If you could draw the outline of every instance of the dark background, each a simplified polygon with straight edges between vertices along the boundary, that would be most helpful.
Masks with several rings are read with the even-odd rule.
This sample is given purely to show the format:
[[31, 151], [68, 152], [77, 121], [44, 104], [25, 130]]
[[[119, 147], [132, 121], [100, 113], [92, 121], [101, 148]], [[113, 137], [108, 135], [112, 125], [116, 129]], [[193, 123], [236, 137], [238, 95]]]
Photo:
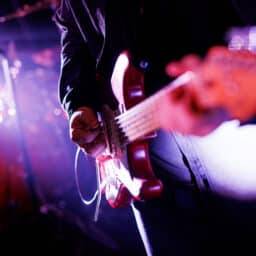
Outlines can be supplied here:
[[[0, 40], [3, 45], [7, 44], [10, 41], [15, 41], [17, 47], [23, 49], [28, 47], [32, 48], [39, 49], [46, 46], [52, 46], [58, 44], [59, 40], [57, 28], [54, 25], [52, 18], [55, 9], [46, 2], [41, 1], [42, 5], [38, 9], [33, 12], [32, 10], [36, 5], [39, 1], [29, 1], [12, 0], [8, 1], [1, 1], [0, 6], [0, 16], [7, 18], [8, 21], [0, 23], [0, 27], [1, 35]], [[28, 14], [23, 17], [19, 17], [19, 10], [26, 10]]]

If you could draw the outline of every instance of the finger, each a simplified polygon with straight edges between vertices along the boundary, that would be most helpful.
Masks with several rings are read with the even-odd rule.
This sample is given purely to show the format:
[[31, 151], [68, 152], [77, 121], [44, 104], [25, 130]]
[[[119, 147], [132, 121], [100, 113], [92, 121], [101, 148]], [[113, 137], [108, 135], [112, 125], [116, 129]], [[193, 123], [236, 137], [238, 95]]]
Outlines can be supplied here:
[[182, 58], [181, 63], [181, 64], [187, 72], [187, 70], [192, 70], [196, 68], [201, 64], [201, 60], [200, 57], [194, 54], [189, 54]]
[[75, 111], [71, 118], [70, 123], [70, 128], [87, 129], [94, 129], [98, 127], [100, 125], [95, 113], [90, 108], [84, 107], [82, 107]]
[[170, 94], [170, 97], [171, 101], [175, 102], [179, 101], [184, 100], [184, 99], [188, 93], [188, 87], [184, 88], [186, 87], [183, 86], [179, 87], [178, 87], [173, 90]]
[[190, 110], [191, 125], [190, 129], [185, 132], [188, 133], [198, 136], [203, 136], [207, 135], [212, 132], [217, 128], [224, 122], [231, 119], [228, 113], [225, 109], [221, 108], [217, 108], [215, 109], [211, 109], [205, 110], [201, 113], [197, 112], [191, 112]]
[[187, 55], [184, 57], [179, 61], [170, 62], [166, 67], [166, 71], [167, 75], [175, 77], [180, 75], [189, 70], [193, 70], [199, 66], [201, 62], [201, 60], [198, 55], [193, 54], [189, 54], [191, 55]]
[[81, 112], [81, 116], [80, 121], [81, 123], [86, 125], [89, 129], [96, 129], [100, 125], [98, 120], [96, 116], [92, 110], [87, 110], [86, 112], [84, 111]]
[[94, 141], [90, 143], [84, 144], [80, 146], [84, 152], [84, 153], [88, 154], [93, 157], [96, 157], [102, 153], [103, 153], [106, 147], [105, 140], [103, 133], [100, 133], [95, 139]]
[[101, 131], [100, 127], [96, 129], [85, 130], [83, 129], [70, 129], [70, 137], [73, 142], [81, 144], [90, 143], [94, 141], [97, 136], [101, 133]]
[[180, 75], [184, 72], [184, 68], [182, 67], [181, 63], [177, 62], [172, 62], [168, 64], [167, 65], [165, 71], [167, 75], [168, 75], [172, 77], [176, 77]]
[[86, 130], [89, 129], [93, 129], [97, 128], [100, 124], [98, 120], [91, 117], [85, 116], [84, 112], [83, 114], [82, 112], [80, 115], [74, 118], [70, 124], [70, 128], [77, 129], [82, 129]]

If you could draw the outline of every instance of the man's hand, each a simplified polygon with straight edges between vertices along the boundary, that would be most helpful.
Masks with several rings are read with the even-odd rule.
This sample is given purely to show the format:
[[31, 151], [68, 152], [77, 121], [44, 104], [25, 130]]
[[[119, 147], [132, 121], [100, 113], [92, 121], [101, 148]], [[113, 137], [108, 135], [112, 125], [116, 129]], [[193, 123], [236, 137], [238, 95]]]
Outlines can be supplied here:
[[75, 143], [87, 154], [93, 157], [96, 157], [105, 150], [105, 141], [103, 132], [97, 117], [95, 113], [91, 108], [85, 107], [81, 107], [75, 111], [72, 115], [70, 121], [70, 136], [71, 140]]
[[[204, 107], [208, 104], [201, 104], [203, 98], [204, 100], [204, 91], [200, 88], [205, 88], [206, 79], [210, 81], [218, 74], [211, 74], [207, 72], [202, 77], [200, 73], [204, 64], [203, 60], [195, 55], [187, 55], [179, 61], [169, 63], [166, 68], [166, 73], [172, 77], [177, 77], [188, 71], [192, 71], [195, 75], [188, 83], [183, 86], [174, 89], [171, 94], [166, 105], [170, 103], [173, 107], [172, 108], [177, 114], [171, 122], [176, 124], [173, 130], [186, 134], [201, 136], [209, 134], [214, 130], [222, 123], [230, 119], [229, 115], [225, 109], [219, 106], [211, 107]], [[164, 119], [169, 115], [163, 111], [161, 113]], [[168, 109], [167, 106], [163, 109]]]

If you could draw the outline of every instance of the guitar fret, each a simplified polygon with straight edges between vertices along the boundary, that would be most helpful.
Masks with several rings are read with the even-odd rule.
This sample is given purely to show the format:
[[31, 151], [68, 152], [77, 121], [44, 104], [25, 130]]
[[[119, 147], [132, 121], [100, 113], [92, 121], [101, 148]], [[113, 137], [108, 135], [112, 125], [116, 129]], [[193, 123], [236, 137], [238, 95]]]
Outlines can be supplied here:
[[121, 121], [136, 118], [136, 116], [142, 114], [143, 116], [143, 112], [144, 112], [152, 110], [153, 112], [153, 109], [152, 109], [157, 97], [151, 98], [149, 98], [143, 102], [130, 109], [124, 113], [120, 115], [117, 117], [118, 121]]
[[139, 132], [137, 133], [143, 132], [147, 132], [147, 133], [152, 131], [153, 130], [157, 127], [157, 123], [154, 118], [148, 116], [144, 116], [144, 117], [139, 120], [138, 120], [132, 124], [126, 125], [127, 124], [123, 124], [119, 127], [121, 127], [125, 133], [126, 134], [129, 136], [133, 133]]
[[142, 102], [128, 110], [124, 113], [116, 117], [115, 119], [117, 123], [122, 130], [126, 137], [131, 141], [139, 138], [140, 137], [160, 128], [160, 122], [158, 118], [158, 114], [163, 98], [176, 88], [185, 84], [195, 75], [191, 72], [186, 72], [178, 78], [173, 81], [161, 90], [156, 94], [151, 96]]
[[125, 119], [120, 123], [118, 123], [121, 127], [126, 128], [127, 128], [138, 125], [138, 124], [143, 123], [147, 121], [151, 121], [149, 120], [152, 119], [152, 116], [149, 115], [149, 113], [142, 113], [144, 114], [140, 113], [142, 114], [137, 114], [136, 116], [134, 115], [131, 117], [127, 119]]
[[122, 130], [124, 134], [128, 137], [129, 141], [132, 141], [138, 138], [159, 128], [159, 125], [156, 114], [157, 105], [158, 105], [157, 101], [159, 98], [159, 96], [157, 96], [146, 101], [129, 110], [123, 114], [117, 117], [116, 119], [119, 126]]
[[126, 136], [128, 137], [129, 141], [133, 141], [143, 136], [144, 135], [149, 133], [157, 129], [158, 126], [157, 126], [156, 122], [152, 122], [151, 119], [149, 122], [134, 126], [135, 127], [130, 128], [127, 130], [125, 130]]

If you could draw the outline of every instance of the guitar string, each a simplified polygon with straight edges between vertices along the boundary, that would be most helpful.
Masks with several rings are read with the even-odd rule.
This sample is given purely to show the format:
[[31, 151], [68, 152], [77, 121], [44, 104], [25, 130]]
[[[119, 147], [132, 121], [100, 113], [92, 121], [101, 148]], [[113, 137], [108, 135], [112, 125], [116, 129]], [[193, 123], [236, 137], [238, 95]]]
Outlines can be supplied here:
[[159, 126], [158, 121], [156, 115], [156, 106], [151, 106], [150, 108], [146, 108], [145, 111], [138, 112], [134, 114], [132, 115], [134, 116], [129, 116], [120, 120], [119, 121], [119, 126], [127, 137], [131, 141], [140, 137], [155, 130], [160, 127]]
[[169, 93], [173, 89], [169, 86], [166, 87], [157, 93], [157, 94], [150, 97], [148, 99], [132, 108], [126, 112], [117, 117], [116, 118], [118, 124], [130, 142], [131, 142], [147, 134], [156, 130], [160, 127], [159, 121], [157, 117], [158, 110], [160, 109], [159, 106], [161, 103], [162, 97]]
[[158, 102], [157, 103], [161, 102], [161, 98], [168, 94], [176, 88], [184, 85], [191, 81], [192, 78], [193, 80], [194, 74], [192, 71], [187, 71], [174, 80], [172, 81], [155, 94], [150, 96], [146, 99], [120, 115], [115, 118], [119, 120], [130, 118], [128, 117], [130, 116], [131, 117], [137, 113], [138, 112], [142, 112], [149, 108], [153, 105], [154, 102]]
[[[136, 116], [139, 112], [144, 111], [149, 107], [150, 109], [152, 102], [153, 102], [157, 99], [159, 99], [164, 93], [168, 93], [169, 90], [169, 92], [173, 89], [185, 83], [189, 80], [191, 79], [191, 72], [187, 72], [172, 82], [157, 93], [157, 94], [150, 97], [124, 113], [117, 117], [117, 120], [121, 122], [123, 121], [127, 121], [128, 123], [132, 123], [132, 121], [137, 119]], [[251, 59], [246, 62], [245, 60], [239, 62], [240, 59], [238, 59], [235, 64], [239, 63], [240, 65], [238, 66], [245, 66], [247, 63], [246, 67], [248, 68], [248, 64], [251, 64]], [[211, 61], [217, 63], [221, 62], [223, 65], [223, 59], [218, 56], [216, 57], [217, 56], [209, 58]], [[227, 64], [230, 63], [228, 58], [224, 59], [226, 60]]]
[[150, 117], [146, 118], [148, 119], [144, 119], [143, 123], [141, 120], [137, 122], [130, 126], [121, 127], [123, 131], [126, 135], [131, 143], [133, 141], [136, 139], [140, 138], [140, 137], [149, 133], [157, 129], [158, 127], [158, 122], [157, 122], [153, 119]]
[[133, 118], [137, 113], [144, 112], [148, 109], [151, 109], [152, 107], [159, 97], [161, 97], [160, 93], [159, 93], [156, 95], [151, 96], [143, 101], [144, 102], [139, 103], [130, 109], [120, 115], [116, 117], [116, 119], [121, 120], [125, 119], [128, 120], [129, 118]]
[[[128, 110], [124, 113], [116, 117], [117, 124], [123, 129], [124, 133], [128, 133], [129, 130], [132, 133], [130, 138], [127, 138], [130, 140], [139, 138], [137, 135], [141, 136], [153, 131], [160, 127], [159, 122], [157, 116], [157, 112], [160, 110], [161, 100], [174, 89], [188, 83], [194, 76], [194, 72], [188, 71], [183, 74], [171, 82], [155, 94]], [[145, 115], [152, 118], [148, 120], [149, 124], [151, 119], [151, 126], [148, 127], [143, 119]], [[142, 128], [139, 134], [139, 127], [143, 127], [144, 129], [149, 128], [149, 131], [142, 131]], [[144, 122], [144, 127], [143, 125]]]

